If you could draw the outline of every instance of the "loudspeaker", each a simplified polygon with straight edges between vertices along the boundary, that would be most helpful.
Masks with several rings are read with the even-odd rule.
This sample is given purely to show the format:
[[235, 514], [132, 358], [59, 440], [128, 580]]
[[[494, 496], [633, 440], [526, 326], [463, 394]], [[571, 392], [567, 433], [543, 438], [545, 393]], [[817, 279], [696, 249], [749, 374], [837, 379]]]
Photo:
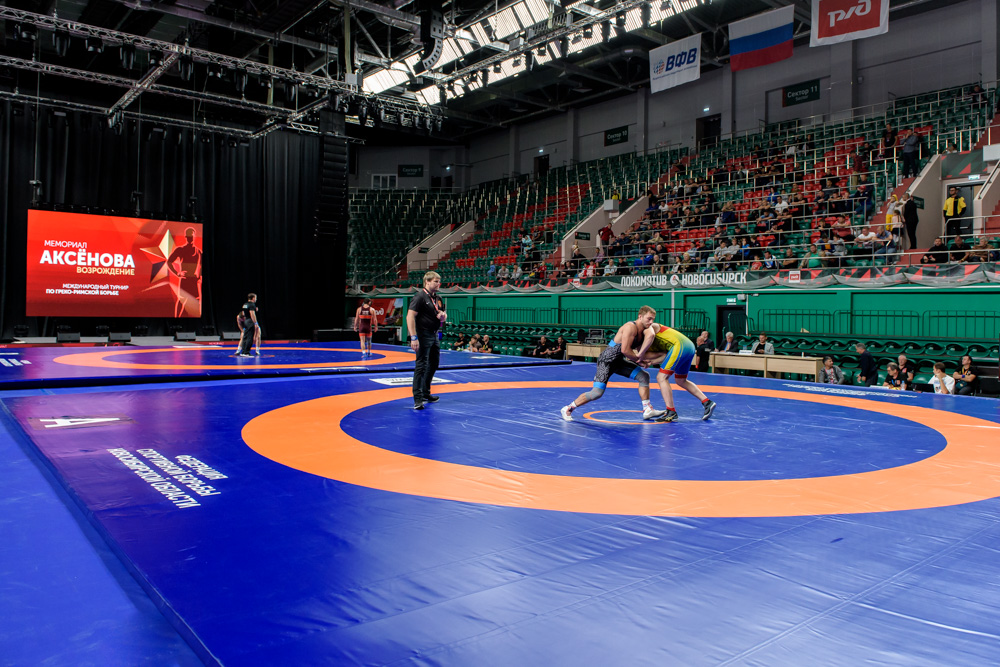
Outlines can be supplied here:
[[57, 343], [76, 343], [80, 342], [80, 332], [57, 332]]
[[14, 325], [13, 330], [14, 336], [20, 338], [27, 337], [29, 333], [29, 329], [28, 325], [21, 324], [19, 325]]
[[176, 331], [174, 337], [174, 341], [185, 342], [194, 342], [196, 337], [194, 332], [190, 332]]
[[108, 335], [109, 342], [131, 342], [131, 334], [127, 332], [117, 333], [113, 332]]
[[225, 341], [237, 341], [241, 339], [241, 335], [239, 331], [233, 332], [224, 331], [221, 335], [220, 340]]

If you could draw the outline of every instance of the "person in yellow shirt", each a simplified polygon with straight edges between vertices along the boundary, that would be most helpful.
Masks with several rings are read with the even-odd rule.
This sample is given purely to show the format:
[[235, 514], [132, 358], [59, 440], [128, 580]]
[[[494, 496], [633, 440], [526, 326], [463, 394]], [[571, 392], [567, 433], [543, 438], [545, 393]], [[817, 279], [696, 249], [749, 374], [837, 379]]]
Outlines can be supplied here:
[[963, 220], [962, 216], [966, 208], [966, 203], [963, 197], [960, 196], [956, 187], [949, 187], [949, 197], [945, 201], [943, 209], [943, 215], [946, 231], [948, 236], [954, 236], [960, 234]]

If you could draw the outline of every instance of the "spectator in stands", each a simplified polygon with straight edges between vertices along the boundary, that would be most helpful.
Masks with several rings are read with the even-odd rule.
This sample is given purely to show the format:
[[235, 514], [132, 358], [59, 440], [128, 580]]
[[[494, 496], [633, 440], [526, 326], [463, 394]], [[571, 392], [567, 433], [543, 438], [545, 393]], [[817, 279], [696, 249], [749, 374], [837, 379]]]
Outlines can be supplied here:
[[536, 347], [532, 349], [530, 356], [537, 357], [546, 357], [551, 349], [552, 345], [546, 336], [542, 335], [539, 340], [539, 342]]
[[941, 152], [944, 154], [955, 154], [959, 152], [957, 148], [953, 142], [947, 142], [945, 149]]
[[818, 248], [816, 244], [814, 243], [809, 245], [809, 250], [802, 258], [799, 264], [799, 268], [806, 269], [806, 268], [813, 269], [822, 268], [825, 256]]
[[658, 254], [653, 254], [652, 263], [648, 266], [653, 274], [664, 274], [666, 266], [664, 262], [661, 260], [661, 256]]
[[762, 270], [778, 270], [779, 268], [778, 260], [773, 255], [769, 249], [765, 249], [762, 261]]
[[909, 193], [904, 193], [902, 196], [901, 216], [909, 239], [909, 250], [914, 250], [917, 246], [917, 241], [916, 230], [919, 220], [916, 203]]
[[961, 395], [970, 395], [978, 392], [979, 384], [979, 376], [980, 372], [977, 367], [973, 365], [971, 356], [965, 354], [961, 360], [961, 368], [951, 375], [955, 382], [954, 387], [954, 393]]
[[523, 273], [523, 271], [520, 264], [515, 264], [513, 271], [511, 274], [510, 279], [516, 281], [521, 280]]
[[979, 238], [977, 243], [969, 253], [967, 262], [980, 262], [984, 263], [989, 261], [991, 248], [985, 236]]
[[946, 235], [951, 236], [957, 235], [961, 232], [963, 221], [963, 214], [966, 209], [966, 204], [964, 197], [960, 196], [956, 187], [949, 187], [949, 195], [944, 204], [943, 209], [943, 217], [945, 225]]
[[522, 235], [520, 243], [522, 247], [522, 255], [528, 255], [533, 246], [533, 241], [531, 236], [526, 229]]
[[473, 352], [481, 352], [483, 347], [482, 340], [479, 333], [475, 333], [472, 337], [467, 348], [468, 351]]
[[946, 264], [949, 260], [949, 254], [948, 249], [941, 237], [937, 237], [934, 241], [932, 246], [928, 250], [921, 258], [920, 264]]
[[751, 348], [751, 352], [755, 354], [774, 354], [773, 344], [767, 339], [766, 333], [760, 333], [758, 341], [755, 341]]
[[585, 266], [587, 257], [582, 252], [578, 245], [574, 242], [570, 262], [570, 266], [573, 270], [578, 271]]
[[935, 394], [954, 394], [955, 382], [953, 377], [947, 375], [945, 371], [945, 364], [941, 362], [934, 363], [933, 377], [929, 380]]
[[968, 262], [971, 249], [964, 241], [963, 237], [956, 235], [950, 249], [950, 261], [954, 263], [963, 263]]
[[843, 372], [838, 366], [834, 365], [834, 359], [830, 356], [825, 356], [823, 360], [823, 367], [820, 372], [819, 378], [820, 382], [824, 383], [841, 385], [845, 383], [845, 377]]
[[491, 260], [489, 268], [487, 272], [487, 280], [491, 281], [496, 278], [497, 270], [496, 264]]
[[609, 258], [607, 263], [604, 268], [603, 273], [604, 276], [611, 276], [615, 275], [617, 271], [617, 267], [614, 258]]
[[902, 177], [906, 178], [911, 176], [915, 177], [919, 170], [919, 156], [921, 145], [921, 137], [912, 130], [904, 130], [905, 137], [902, 141], [902, 159], [903, 163], [902, 172]]
[[688, 250], [681, 255], [676, 266], [677, 273], [692, 273], [696, 271], [696, 265], [692, 259], [691, 252]]
[[497, 278], [502, 281], [507, 281], [510, 277], [510, 270], [508, 265], [504, 264], [498, 269]]
[[847, 216], [841, 216], [837, 217], [831, 226], [831, 230], [834, 236], [838, 237], [845, 242], [850, 242], [855, 240], [851, 223]]
[[602, 249], [607, 247], [614, 234], [610, 222], [607, 222], [597, 233]]
[[878, 235], [872, 227], [864, 227], [861, 234], [858, 235], [855, 240], [860, 254], [869, 255], [873, 253], [875, 248], [875, 244], [878, 239]]
[[483, 336], [482, 341], [481, 347], [480, 351], [484, 353], [493, 353], [493, 347], [490, 336], [488, 334]]
[[911, 361], [909, 361], [905, 354], [900, 354], [897, 359], [897, 364], [899, 368], [899, 375], [905, 380], [907, 385], [907, 389], [914, 390], [914, 376], [916, 372], [916, 365]]
[[726, 332], [725, 336], [725, 340], [720, 348], [717, 351], [735, 353], [739, 351], [739, 348], [734, 336], [733, 332]]
[[896, 239], [886, 227], [882, 227], [877, 234], [874, 244], [873, 256], [883, 255], [886, 259], [886, 263], [889, 264], [896, 262]]
[[983, 108], [986, 104], [986, 94], [979, 84], [975, 84], [970, 90], [967, 96], [968, 102], [971, 108], [976, 109]]
[[468, 346], [469, 342], [464, 332], [459, 332], [456, 341], [453, 342], [452, 347], [453, 350], [463, 350]]
[[883, 131], [881, 145], [882, 146], [881, 157], [888, 160], [894, 158], [898, 135], [897, 131], [893, 128], [892, 124], [887, 122], [886, 127]]
[[887, 366], [887, 373], [882, 386], [890, 389], [903, 391], [907, 389], [907, 384], [905, 380], [901, 375], [899, 366], [894, 362], [890, 362]]
[[708, 372], [709, 368], [710, 354], [715, 349], [715, 345], [708, 331], [702, 331], [699, 335], [695, 342], [696, 348], [696, 352], [694, 369], [700, 372]]
[[856, 351], [859, 356], [859, 372], [857, 376], [858, 383], [865, 386], [874, 386], [878, 380], [878, 364], [870, 352], [868, 352], [864, 343], [860, 342], [856, 344]]

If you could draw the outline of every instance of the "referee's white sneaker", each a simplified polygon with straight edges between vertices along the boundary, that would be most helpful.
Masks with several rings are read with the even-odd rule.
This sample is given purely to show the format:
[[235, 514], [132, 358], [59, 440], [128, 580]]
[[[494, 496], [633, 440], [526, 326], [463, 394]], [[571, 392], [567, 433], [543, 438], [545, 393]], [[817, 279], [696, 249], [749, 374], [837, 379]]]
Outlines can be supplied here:
[[568, 410], [567, 406], [561, 407], [560, 413], [562, 417], [565, 421], [573, 421], [572, 413]]
[[657, 410], [649, 407], [645, 408], [642, 415], [644, 420], [656, 419], [665, 415], [667, 410]]

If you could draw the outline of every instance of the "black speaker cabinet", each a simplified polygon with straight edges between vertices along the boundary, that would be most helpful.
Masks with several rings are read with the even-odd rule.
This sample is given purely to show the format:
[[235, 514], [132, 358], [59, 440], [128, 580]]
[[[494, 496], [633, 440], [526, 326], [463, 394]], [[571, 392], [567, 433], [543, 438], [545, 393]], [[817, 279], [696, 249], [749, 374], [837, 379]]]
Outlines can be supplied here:
[[57, 332], [57, 343], [80, 343], [80, 332]]
[[131, 334], [127, 332], [111, 332], [108, 337], [109, 342], [131, 342]]
[[239, 331], [234, 332], [224, 331], [221, 335], [220, 340], [225, 341], [237, 341], [241, 339], [241, 335]]
[[174, 340], [180, 342], [194, 342], [196, 337], [194, 332], [189, 332], [177, 331], [174, 336]]

